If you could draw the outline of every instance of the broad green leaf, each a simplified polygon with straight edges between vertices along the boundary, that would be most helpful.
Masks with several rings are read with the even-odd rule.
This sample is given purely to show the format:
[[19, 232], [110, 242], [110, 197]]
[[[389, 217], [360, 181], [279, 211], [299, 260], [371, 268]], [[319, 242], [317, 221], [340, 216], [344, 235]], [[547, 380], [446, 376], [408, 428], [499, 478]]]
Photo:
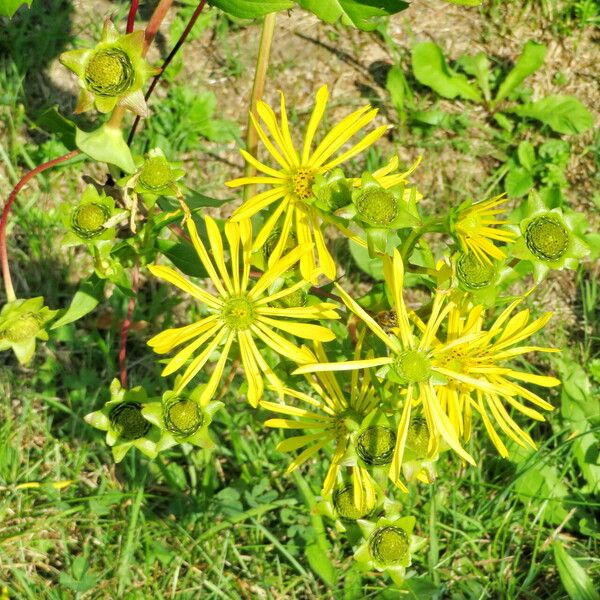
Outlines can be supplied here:
[[76, 147], [76, 126], [74, 122], [66, 118], [58, 112], [58, 105], [54, 105], [41, 112], [35, 120], [36, 124], [48, 133], [54, 134], [68, 150], [74, 150]]
[[326, 551], [315, 541], [308, 544], [305, 548], [306, 557], [310, 566], [314, 573], [318, 575], [322, 579], [324, 583], [333, 588], [337, 582], [337, 573]]
[[527, 171], [531, 172], [535, 165], [536, 160], [535, 151], [533, 144], [526, 140], [522, 140], [519, 144], [517, 151], [519, 162]]
[[366, 31], [375, 29], [377, 25], [374, 19], [391, 15], [399, 12], [408, 8], [409, 4], [402, 0], [299, 0], [299, 5], [312, 12], [322, 20], [329, 23], [334, 23], [340, 20], [344, 24], [349, 24]]
[[351, 254], [360, 269], [377, 281], [381, 281], [384, 279], [383, 274], [383, 266], [382, 261], [378, 258], [371, 258], [367, 249], [360, 245], [350, 240], [349, 241], [349, 246]]
[[397, 66], [393, 66], [388, 73], [386, 83], [386, 89], [390, 94], [390, 98], [393, 105], [397, 112], [399, 120], [402, 124], [406, 119], [405, 101], [410, 93], [410, 91], [403, 70]]
[[489, 85], [490, 75], [490, 64], [487, 56], [484, 52], [480, 52], [472, 56], [466, 55], [463, 56], [457, 61], [466, 73], [475, 77], [478, 85], [487, 101], [491, 100], [491, 94]]
[[561, 581], [568, 595], [571, 600], [600, 600], [600, 595], [591, 579], [582, 566], [571, 556], [567, 552], [561, 542], [558, 539], [553, 542], [554, 557]]
[[516, 198], [524, 196], [533, 186], [534, 181], [530, 173], [523, 167], [516, 166], [511, 168], [505, 179], [505, 190], [508, 196]]
[[578, 463], [587, 485], [580, 490], [585, 493], [596, 494], [600, 492], [600, 435], [594, 431], [589, 431], [576, 439], [573, 443], [573, 453]]
[[547, 50], [546, 46], [530, 40], [525, 45], [522, 53], [517, 60], [514, 67], [508, 74], [498, 89], [494, 102], [495, 105], [506, 97], [527, 77], [536, 71], [543, 64]]
[[434, 42], [422, 42], [414, 45], [412, 49], [412, 66], [415, 77], [421, 83], [431, 88], [441, 96], [452, 99], [458, 97], [475, 101], [481, 101], [482, 97], [478, 90], [470, 84], [465, 76], [457, 73], [450, 69], [440, 48]]
[[23, 5], [31, 6], [32, 0], [0, 0], [0, 17], [7, 17], [11, 18], [18, 9]]
[[293, 7], [294, 3], [292, 0], [209, 0], [209, 4], [214, 6], [235, 17], [252, 19], [263, 16], [270, 13], [288, 9]]
[[77, 146], [82, 152], [94, 160], [115, 165], [127, 173], [133, 173], [136, 169], [130, 150], [125, 141], [121, 130], [104, 124], [99, 128], [90, 132], [85, 132], [77, 128], [75, 138]]
[[94, 274], [80, 285], [79, 289], [75, 294], [68, 308], [62, 316], [56, 321], [52, 325], [51, 329], [55, 329], [80, 319], [95, 308], [101, 300], [105, 284], [105, 280], [99, 278]]
[[194, 190], [188, 189], [185, 195], [185, 201], [189, 208], [193, 211], [200, 208], [209, 207], [220, 207], [226, 203], [231, 202], [234, 198], [223, 199], [223, 200], [210, 197]]
[[158, 239], [157, 244], [158, 248], [162, 254], [168, 258], [177, 268], [187, 275], [200, 278], [208, 276], [202, 265], [192, 245], [185, 242], [180, 242], [164, 239]]
[[578, 134], [590, 129], [594, 123], [594, 117], [579, 100], [572, 96], [553, 95], [509, 110], [520, 116], [535, 119], [549, 126], [556, 132], [564, 134]]

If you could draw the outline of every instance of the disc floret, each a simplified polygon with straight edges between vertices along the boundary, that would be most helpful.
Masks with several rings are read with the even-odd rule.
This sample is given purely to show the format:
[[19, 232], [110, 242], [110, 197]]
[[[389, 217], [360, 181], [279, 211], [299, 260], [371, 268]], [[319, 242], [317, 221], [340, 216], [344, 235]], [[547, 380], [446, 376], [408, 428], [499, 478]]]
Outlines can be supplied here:
[[406, 383], [413, 384], [420, 383], [428, 380], [432, 374], [431, 365], [431, 361], [423, 351], [417, 350], [408, 350], [398, 354], [393, 364], [393, 370], [400, 380]]
[[232, 296], [226, 300], [221, 311], [220, 317], [222, 321], [229, 329], [239, 331], [247, 330], [255, 322], [256, 316], [256, 312], [254, 304], [250, 298], [246, 295]]

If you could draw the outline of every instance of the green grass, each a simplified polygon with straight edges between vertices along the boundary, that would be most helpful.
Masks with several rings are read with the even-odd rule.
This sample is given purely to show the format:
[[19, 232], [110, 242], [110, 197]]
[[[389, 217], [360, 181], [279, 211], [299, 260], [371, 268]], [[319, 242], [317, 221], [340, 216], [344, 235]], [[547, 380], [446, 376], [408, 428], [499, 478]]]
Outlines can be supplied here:
[[[127, 299], [116, 293], [80, 322], [59, 329], [48, 344], [40, 344], [34, 363], [22, 369], [7, 352], [0, 355], [0, 584], [11, 599], [295, 599], [392, 599], [400, 596], [383, 576], [359, 574], [352, 560], [352, 550], [342, 536], [308, 509], [318, 491], [326, 466], [321, 460], [312, 461], [295, 476], [285, 474], [289, 458], [274, 450], [282, 434], [263, 428], [264, 413], [245, 410], [238, 389], [239, 377], [220, 391], [227, 409], [216, 414], [213, 430], [219, 446], [213, 453], [186, 448], [169, 451], [152, 463], [134, 452], [116, 467], [101, 433], [88, 427], [82, 417], [108, 400], [108, 385], [117, 372], [118, 325], [126, 314]], [[553, 544], [557, 539], [600, 586], [600, 531], [596, 518], [600, 505], [600, 480], [596, 442], [600, 428], [594, 413], [600, 389], [600, 360], [597, 267], [579, 269], [573, 309], [577, 325], [569, 329], [560, 323], [546, 342], [570, 341], [558, 360], [527, 368], [557, 372], [567, 382], [561, 391], [549, 392], [549, 401], [560, 407], [547, 422], [530, 428], [540, 448], [531, 454], [518, 453], [512, 461], [500, 459], [482, 431], [476, 432], [470, 446], [482, 467], [466, 468], [443, 455], [435, 484], [415, 487], [402, 500], [404, 513], [417, 516], [417, 531], [428, 543], [414, 558], [408, 598], [455, 599], [559, 600], [567, 597], [554, 557]], [[26, 168], [62, 153], [59, 142], [35, 125], [37, 110], [53, 101], [54, 89], [46, 90], [29, 60], [44, 55], [39, 72], [76, 37], [90, 33], [81, 22], [73, 29], [71, 2], [53, 0], [53, 29], [40, 27], [43, 2], [34, 0], [34, 9], [0, 45], [0, 152], [3, 196]], [[43, 294], [51, 308], [64, 307], [90, 269], [81, 251], [60, 247], [61, 228], [54, 210], [60, 201], [72, 199], [81, 188], [80, 164], [44, 174], [18, 201], [10, 231], [14, 283], [29, 295]], [[164, 386], [159, 367], [144, 344], [161, 326], [160, 316], [166, 312], [168, 321], [185, 318], [191, 311], [154, 282], [143, 284], [133, 317], [142, 327], [129, 335], [130, 385]], [[192, 101], [199, 88], [179, 78], [172, 83], [184, 99], [157, 107], [157, 121], [139, 137], [140, 147], [163, 137], [177, 126], [172, 152], [191, 152], [196, 165], [207, 149], [203, 105]], [[457, 116], [444, 136], [407, 127], [404, 137], [389, 144], [427, 151], [429, 165], [443, 165], [450, 146], [466, 154], [465, 161], [485, 160], [490, 152], [502, 151], [502, 144], [493, 138], [480, 148], [471, 148], [471, 132]], [[580, 0], [561, 4], [543, 1], [543, 23], [558, 40], [595, 24], [592, 2]], [[493, 171], [482, 180], [472, 174], [457, 181], [443, 173], [444, 207], [463, 199], [466, 191], [480, 193], [494, 183]], [[242, 47], [236, 38], [221, 47], [222, 75], [233, 79], [243, 76]], [[355, 282], [371, 281], [357, 268], [344, 244], [335, 242], [336, 256]], [[245, 26], [218, 19], [204, 22], [220, 40], [227, 40], [228, 32]], [[501, 35], [503, 3], [490, 2], [491, 33]], [[388, 155], [370, 151], [365, 160], [370, 170], [382, 164]], [[340, 37], [331, 27], [324, 32], [339, 43]], [[519, 10], [528, 10], [533, 3], [523, 0]], [[70, 481], [60, 490], [51, 485]], [[124, 2], [114, 6], [124, 15]]]

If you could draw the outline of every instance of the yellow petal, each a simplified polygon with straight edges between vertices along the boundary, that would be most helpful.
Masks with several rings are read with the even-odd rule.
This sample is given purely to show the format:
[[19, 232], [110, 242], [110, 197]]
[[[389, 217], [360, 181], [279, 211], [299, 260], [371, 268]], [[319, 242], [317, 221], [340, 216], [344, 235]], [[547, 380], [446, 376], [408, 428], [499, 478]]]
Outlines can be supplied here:
[[235, 294], [234, 288], [225, 264], [225, 260], [224, 249], [221, 234], [215, 221], [208, 216], [204, 218], [208, 237], [212, 252], [213, 259], [221, 276], [221, 279], [225, 286], [229, 294]]
[[308, 323], [301, 323], [279, 319], [272, 319], [262, 315], [258, 321], [271, 327], [279, 329], [303, 339], [316, 340], [324, 342], [331, 341], [336, 337], [333, 332], [325, 327]]
[[325, 84], [317, 91], [315, 104], [307, 127], [303, 149], [302, 156], [302, 164], [304, 165], [308, 163], [310, 155], [311, 146], [317, 129], [322, 119], [327, 103], [329, 94], [327, 86]]
[[189, 325], [177, 328], [168, 329], [151, 338], [147, 343], [156, 353], [161, 354], [168, 352], [177, 346], [200, 335], [215, 326], [217, 319], [217, 315], [212, 315]]
[[377, 141], [382, 135], [388, 131], [389, 127], [387, 126], [380, 126], [366, 136], [359, 142], [335, 159], [326, 164], [320, 168], [324, 171], [328, 171], [336, 167], [340, 164], [352, 158], [363, 151]]
[[264, 388], [264, 384], [257, 364], [251, 349], [249, 339], [251, 337], [248, 331], [240, 331], [238, 336], [241, 357], [245, 375], [248, 382], [248, 401], [255, 409], [263, 394]]
[[192, 283], [173, 269], [169, 267], [160, 265], [148, 265], [148, 268], [152, 274], [168, 282], [194, 297], [213, 309], [218, 309], [221, 305], [220, 301], [209, 293], [203, 290], [196, 285]]
[[287, 189], [284, 187], [278, 187], [271, 190], [266, 191], [254, 196], [246, 201], [239, 207], [234, 212], [231, 217], [232, 222], [239, 221], [247, 219], [271, 204], [285, 197], [287, 193]]
[[165, 377], [173, 373], [183, 366], [187, 360], [191, 357], [193, 353], [210, 339], [214, 335], [215, 335], [222, 326], [219, 322], [218, 324], [199, 337], [186, 347], [181, 350], [168, 362], [161, 374], [164, 378]]
[[389, 357], [380, 357], [382, 358], [335, 362], [325, 363], [308, 364], [300, 367], [293, 371], [294, 375], [299, 374], [314, 373], [322, 371], [345, 371], [357, 369], [363, 369], [381, 366], [393, 363], [394, 359]]
[[[200, 399], [201, 406], [206, 407], [210, 402], [214, 400], [215, 391], [220, 382], [232, 343], [235, 338], [235, 333], [230, 331], [223, 348], [219, 359], [215, 366], [208, 383], [202, 392]], [[180, 390], [183, 386], [183, 382], [178, 387]]]

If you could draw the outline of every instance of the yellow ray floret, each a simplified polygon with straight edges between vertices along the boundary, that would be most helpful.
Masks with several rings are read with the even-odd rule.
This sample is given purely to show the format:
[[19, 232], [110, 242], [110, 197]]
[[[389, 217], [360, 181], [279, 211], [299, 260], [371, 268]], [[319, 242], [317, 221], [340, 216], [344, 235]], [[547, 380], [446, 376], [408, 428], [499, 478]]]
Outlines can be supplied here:
[[261, 162], [242, 149], [241, 152], [246, 161], [263, 175], [256, 177], [244, 177], [227, 182], [230, 187], [259, 184], [270, 186], [268, 190], [254, 196], [240, 206], [233, 214], [232, 221], [247, 219], [260, 211], [278, 203], [266, 221], [254, 242], [255, 249], [261, 248], [272, 234], [280, 228], [279, 239], [270, 257], [271, 262], [277, 261], [283, 252], [290, 236], [295, 236], [300, 244], [313, 242], [313, 250], [303, 254], [300, 260], [300, 269], [304, 278], [311, 281], [321, 272], [332, 280], [336, 275], [336, 265], [326, 246], [321, 227], [321, 220], [316, 210], [308, 202], [313, 196], [312, 187], [316, 175], [325, 173], [345, 162], [366, 149], [385, 133], [387, 126], [379, 126], [347, 149], [342, 149], [350, 139], [362, 130], [375, 118], [377, 111], [368, 105], [357, 110], [347, 116], [331, 129], [313, 151], [313, 142], [328, 101], [328, 89], [324, 85], [317, 92], [315, 105], [307, 127], [301, 151], [296, 151], [289, 127], [284, 97], [281, 93], [280, 118], [279, 123], [272, 108], [263, 101], [257, 103], [258, 118], [251, 113], [251, 119], [261, 141], [279, 168], [273, 168]]
[[209, 217], [204, 217], [211, 253], [205, 246], [191, 217], [187, 221], [187, 229], [196, 252], [212, 283], [213, 291], [193, 283], [170, 267], [157, 265], [148, 266], [151, 273], [177, 287], [197, 300], [207, 316], [194, 323], [181, 327], [168, 329], [153, 337], [148, 343], [157, 353], [162, 354], [182, 346], [168, 363], [162, 373], [164, 377], [187, 365], [176, 391], [180, 391], [200, 372], [216, 352], [220, 354], [201, 399], [204, 404], [210, 402], [220, 381], [230, 349], [237, 345], [248, 385], [248, 401], [256, 407], [264, 391], [263, 376], [274, 386], [280, 388], [281, 383], [263, 357], [256, 343], [257, 339], [276, 352], [300, 364], [313, 360], [311, 353], [277, 331], [304, 339], [330, 342], [335, 337], [332, 331], [324, 326], [305, 322], [339, 318], [335, 304], [325, 303], [287, 308], [272, 304], [307, 285], [302, 281], [271, 294], [267, 291], [273, 283], [311, 249], [311, 244], [300, 245], [277, 260], [256, 280], [250, 278], [250, 263], [253, 244], [251, 224], [247, 221], [225, 224], [225, 234], [229, 247], [230, 260], [227, 266], [222, 237], [215, 221]]

